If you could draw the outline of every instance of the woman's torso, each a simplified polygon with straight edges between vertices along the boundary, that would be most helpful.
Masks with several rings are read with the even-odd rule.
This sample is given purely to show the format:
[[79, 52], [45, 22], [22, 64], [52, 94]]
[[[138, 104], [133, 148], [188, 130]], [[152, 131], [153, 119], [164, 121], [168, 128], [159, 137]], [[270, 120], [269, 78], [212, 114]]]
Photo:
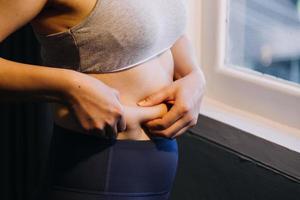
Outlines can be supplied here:
[[[109, 86], [115, 88], [120, 92], [120, 101], [125, 107], [125, 111], [130, 118], [135, 118], [139, 117], [139, 113], [143, 113], [143, 108], [136, 105], [138, 101], [170, 84], [173, 80], [173, 75], [174, 65], [171, 49], [166, 49], [165, 51], [147, 61], [125, 70], [109, 73], [89, 73], [88, 75], [95, 77]], [[48, 2], [48, 3], [44, 10], [31, 23], [35, 31], [42, 34], [51, 34], [64, 31], [80, 23], [90, 12], [93, 8], [97, 0], [86, 1], [72, 0], [53, 0]], [[73, 114], [69, 110], [68, 108], [60, 104], [55, 104], [54, 116], [55, 123], [67, 128], [74, 130], [81, 130], [80, 124], [76, 120]], [[140, 124], [137, 126], [133, 126], [132, 130], [128, 131], [120, 132], [117, 139], [149, 140], [149, 138]], [[162, 116], [166, 111], [165, 107], [162, 105], [159, 109], [155, 108], [153, 118], [157, 118], [157, 116]], [[126, 110], [126, 107], [131, 108]], [[132, 134], [134, 132], [137, 134]]]

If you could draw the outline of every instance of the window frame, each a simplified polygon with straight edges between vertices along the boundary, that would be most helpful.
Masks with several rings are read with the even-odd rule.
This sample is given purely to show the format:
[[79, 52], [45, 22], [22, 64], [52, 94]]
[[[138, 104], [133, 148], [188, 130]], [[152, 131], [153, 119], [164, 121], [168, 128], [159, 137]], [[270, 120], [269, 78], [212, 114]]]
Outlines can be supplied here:
[[300, 86], [294, 83], [278, 78], [253, 71], [244, 67], [232, 66], [226, 66], [225, 61], [227, 25], [228, 6], [229, 0], [189, 0], [190, 19], [188, 31], [196, 49], [197, 57], [206, 77], [207, 84], [202, 106], [199, 113], [226, 123], [293, 150], [300, 152]]

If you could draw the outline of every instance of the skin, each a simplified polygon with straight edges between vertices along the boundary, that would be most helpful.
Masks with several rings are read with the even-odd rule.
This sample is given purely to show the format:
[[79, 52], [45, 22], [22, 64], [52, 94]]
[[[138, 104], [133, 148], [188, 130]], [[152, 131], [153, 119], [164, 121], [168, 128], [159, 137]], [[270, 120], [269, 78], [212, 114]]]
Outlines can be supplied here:
[[[149, 140], [154, 136], [173, 138], [177, 137], [196, 124], [205, 85], [205, 79], [201, 70], [197, 64], [193, 48], [187, 36], [183, 34], [169, 50], [146, 62], [129, 69], [119, 72], [103, 74], [87, 74], [76, 72], [72, 70], [34, 66], [10, 61], [0, 58], [0, 91], [1, 99], [18, 100], [20, 96], [25, 100], [25, 95], [31, 100], [53, 101], [55, 106], [55, 121], [62, 126], [89, 134], [103, 134], [108, 133], [120, 139]], [[43, 34], [49, 34], [63, 31], [77, 24], [87, 16], [94, 5], [95, 1], [61, 0], [42, 0], [38, 1], [32, 0], [18, 0], [10, 1], [0, 0], [0, 10], [5, 11], [0, 13], [0, 23], [5, 25], [0, 27], [0, 41], [29, 21], [36, 31]], [[167, 108], [166, 103], [173, 104], [171, 109]], [[137, 104], [143, 99], [147, 101], [143, 104]]]

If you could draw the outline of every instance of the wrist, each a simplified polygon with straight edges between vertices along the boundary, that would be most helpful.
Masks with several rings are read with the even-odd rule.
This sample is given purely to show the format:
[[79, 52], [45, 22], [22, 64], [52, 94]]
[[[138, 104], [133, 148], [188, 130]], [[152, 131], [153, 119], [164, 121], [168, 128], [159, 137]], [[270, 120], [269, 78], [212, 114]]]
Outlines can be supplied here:
[[63, 69], [61, 75], [62, 80], [61, 81], [62, 83], [59, 89], [59, 92], [62, 96], [61, 100], [64, 101], [61, 103], [68, 103], [69, 99], [73, 97], [76, 92], [79, 87], [80, 89], [80, 84], [78, 83], [82, 83], [84, 82], [83, 77], [87, 75], [84, 74], [73, 70]]
[[200, 80], [201, 80], [203, 86], [207, 85], [206, 84], [206, 80], [205, 76], [203, 72], [200, 68], [196, 68], [198, 69], [194, 69], [191, 73], [195, 74], [199, 79]]
[[190, 72], [190, 75], [195, 77], [196, 81], [201, 87], [203, 89], [205, 89], [206, 85], [206, 81], [203, 71], [199, 68], [195, 69]]
[[183, 75], [183, 76], [178, 79], [178, 81], [185, 79], [189, 82], [190, 82], [191, 86], [194, 86], [198, 88], [202, 91], [204, 91], [206, 87], [206, 80], [204, 75], [201, 69], [199, 67], [198, 69], [192, 70], [188, 73]]

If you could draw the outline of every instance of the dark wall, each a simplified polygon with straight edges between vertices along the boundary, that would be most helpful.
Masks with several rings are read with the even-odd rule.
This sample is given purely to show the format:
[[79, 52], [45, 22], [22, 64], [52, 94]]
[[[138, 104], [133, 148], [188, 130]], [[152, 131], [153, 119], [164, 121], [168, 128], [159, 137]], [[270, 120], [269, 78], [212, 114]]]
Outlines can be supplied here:
[[[0, 174], [0, 184], [1, 182], [0, 197], [1, 200], [24, 200], [31, 199], [31, 195], [41, 183], [47, 157], [47, 147], [52, 127], [52, 119], [48, 104], [39, 102], [29, 102], [7, 103], [0, 102], [0, 138], [1, 146], [0, 157], [1, 161]], [[32, 30], [30, 26], [25, 26], [13, 34], [0, 44], [0, 57], [24, 63], [35, 64], [40, 64], [39, 50], [39, 46], [33, 35]]]

